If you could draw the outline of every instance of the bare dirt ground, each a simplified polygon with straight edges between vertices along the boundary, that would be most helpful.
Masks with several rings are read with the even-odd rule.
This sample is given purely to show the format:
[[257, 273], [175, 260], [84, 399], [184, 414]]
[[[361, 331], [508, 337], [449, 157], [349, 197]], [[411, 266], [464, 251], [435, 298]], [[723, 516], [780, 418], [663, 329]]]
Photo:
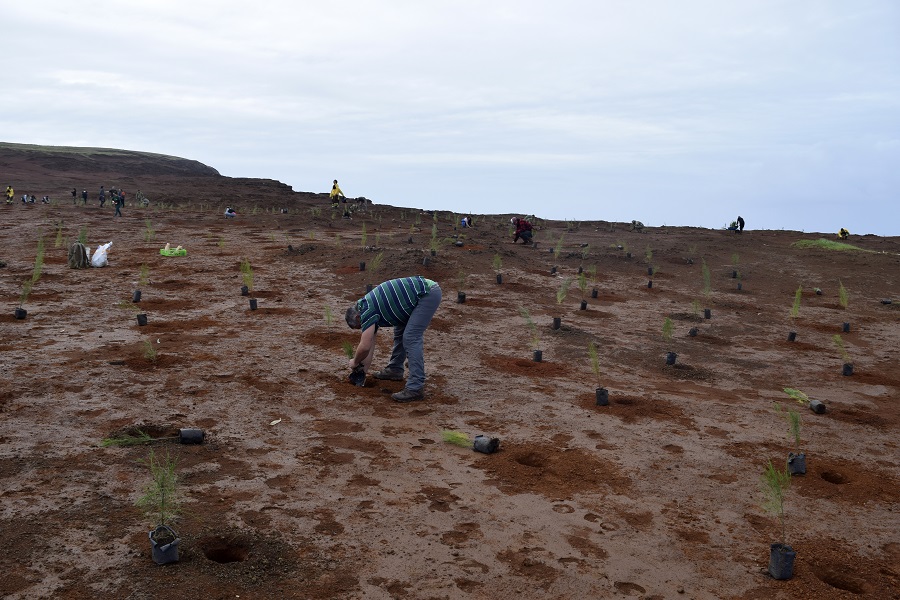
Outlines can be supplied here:
[[[475, 215], [475, 228], [455, 231], [452, 214], [437, 213], [440, 248], [428, 267], [422, 264], [431, 240], [432, 214], [376, 204], [344, 221], [320, 195], [296, 194], [274, 182], [153, 173], [149, 164], [114, 168], [38, 164], [9, 154], [0, 163], [18, 193], [52, 194], [54, 205], [0, 206], [0, 375], [0, 594], [5, 598], [155, 598], [167, 593], [200, 598], [900, 598], [900, 463], [899, 445], [900, 239], [854, 235], [849, 242], [871, 252], [839, 252], [791, 247], [794, 241], [822, 236], [791, 231], [728, 232], [689, 228], [655, 228], [629, 233], [623, 224], [544, 222], [535, 248], [511, 245], [507, 215]], [[426, 336], [426, 399], [405, 405], [390, 400], [403, 383], [369, 380], [363, 389], [349, 385], [341, 342], [358, 340], [341, 318], [346, 306], [382, 280], [419, 273], [440, 283], [445, 298]], [[151, 562], [147, 520], [134, 504], [148, 480], [147, 447], [103, 448], [101, 439], [136, 428], [164, 437], [186, 426], [205, 430], [204, 445], [155, 444], [177, 457], [185, 511], [175, 526], [182, 538], [180, 562], [160, 567]], [[781, 388], [796, 387], [829, 405], [823, 416], [801, 409], [808, 474], [795, 477], [787, 498], [787, 540], [798, 553], [793, 580], [776, 582], [766, 574], [769, 544], [779, 540], [779, 522], [762, 511], [759, 479], [766, 461], [782, 462], [793, 445], [773, 402], [789, 403]], [[67, 247], [85, 227], [90, 247], [112, 240], [108, 267], [74, 271], [66, 265]], [[121, 219], [96, 204], [99, 184], [142, 190], [155, 201], [144, 210], [129, 202]], [[442, 442], [442, 428], [500, 437], [501, 451], [488, 456]], [[12, 316], [42, 235], [46, 243], [45, 266], [19, 321]], [[597, 407], [587, 346], [596, 342], [610, 406]], [[240, 261], [252, 264], [257, 311], [241, 295]], [[544, 362], [536, 362], [520, 306], [529, 310], [537, 325]], [[854, 366], [854, 375], [845, 377], [833, 334], [841, 334]], [[597, 266], [582, 310], [577, 270]], [[379, 335], [375, 367], [384, 366], [390, 347], [389, 330]], [[130, 302], [143, 264], [150, 269], [140, 304]], [[90, 190], [89, 206], [73, 206], [66, 189]], [[798, 285], [804, 289], [799, 315], [793, 324], [788, 314]], [[186, 247], [187, 257], [161, 257], [165, 243]], [[701, 258], [710, 267], [711, 292], [704, 296]], [[839, 280], [851, 293], [846, 310], [838, 302]], [[240, 217], [228, 222], [221, 215], [225, 205], [236, 205]], [[666, 316], [675, 322], [671, 343], [661, 333]], [[648, 289], [647, 248], [658, 271]], [[494, 255], [501, 256], [502, 285], [495, 282]], [[380, 270], [359, 270], [384, 252]], [[558, 304], [556, 291], [571, 278], [569, 294]], [[679, 354], [675, 366], [664, 365], [669, 350]], [[153, 363], [143, 353], [149, 343], [158, 355]], [[147, 313], [148, 325], [138, 327], [136, 312]], [[695, 299], [712, 317], [695, 314]], [[564, 236], [559, 257], [549, 251]], [[468, 300], [455, 302], [461, 284]]]

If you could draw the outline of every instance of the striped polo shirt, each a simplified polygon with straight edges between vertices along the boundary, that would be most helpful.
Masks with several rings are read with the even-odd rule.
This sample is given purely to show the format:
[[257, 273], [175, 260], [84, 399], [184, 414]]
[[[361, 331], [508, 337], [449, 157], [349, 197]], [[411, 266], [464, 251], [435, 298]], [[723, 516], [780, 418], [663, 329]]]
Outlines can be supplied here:
[[417, 305], [420, 297], [425, 296], [435, 283], [420, 276], [416, 276], [389, 280], [375, 287], [357, 302], [357, 308], [360, 313], [361, 325], [361, 330], [365, 330], [373, 325], [381, 327], [391, 327], [406, 324], [413, 310]]

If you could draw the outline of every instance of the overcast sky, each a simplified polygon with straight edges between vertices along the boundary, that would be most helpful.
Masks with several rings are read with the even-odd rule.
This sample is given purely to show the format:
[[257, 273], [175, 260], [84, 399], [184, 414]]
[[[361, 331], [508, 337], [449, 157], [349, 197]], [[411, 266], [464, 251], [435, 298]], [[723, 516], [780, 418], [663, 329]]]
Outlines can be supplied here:
[[480, 213], [528, 213], [555, 219], [641, 221], [647, 224], [721, 227], [742, 214], [748, 227], [833, 232], [843, 225], [853, 232], [900, 236], [897, 201], [900, 190], [900, 2], [893, 0], [378, 0], [255, 0], [117, 0], [0, 0], [2, 92], [0, 96], [0, 141], [54, 145], [108, 147], [155, 152], [198, 160], [229, 176], [278, 179], [299, 191], [327, 192], [336, 177], [346, 194], [397, 205]]

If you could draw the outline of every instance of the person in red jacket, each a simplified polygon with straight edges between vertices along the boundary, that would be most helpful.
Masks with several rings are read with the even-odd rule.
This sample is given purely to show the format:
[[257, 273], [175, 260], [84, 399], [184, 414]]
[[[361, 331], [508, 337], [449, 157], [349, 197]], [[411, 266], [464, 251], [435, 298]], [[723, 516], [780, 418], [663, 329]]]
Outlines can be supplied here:
[[523, 218], [515, 217], [511, 219], [511, 223], [515, 228], [513, 243], [517, 242], [519, 238], [522, 238], [525, 245], [532, 242], [532, 224]]

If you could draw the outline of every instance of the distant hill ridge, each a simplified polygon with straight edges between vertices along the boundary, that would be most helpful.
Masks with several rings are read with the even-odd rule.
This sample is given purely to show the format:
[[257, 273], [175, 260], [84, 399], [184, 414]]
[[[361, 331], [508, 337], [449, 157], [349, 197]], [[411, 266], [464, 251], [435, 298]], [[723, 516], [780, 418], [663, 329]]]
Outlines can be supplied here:
[[0, 142], [0, 173], [13, 169], [45, 170], [59, 173], [76, 172], [101, 173], [126, 173], [132, 176], [156, 176], [177, 175], [195, 177], [217, 177], [221, 174], [215, 169], [197, 161], [178, 157], [152, 153], [117, 149], [35, 145]]

